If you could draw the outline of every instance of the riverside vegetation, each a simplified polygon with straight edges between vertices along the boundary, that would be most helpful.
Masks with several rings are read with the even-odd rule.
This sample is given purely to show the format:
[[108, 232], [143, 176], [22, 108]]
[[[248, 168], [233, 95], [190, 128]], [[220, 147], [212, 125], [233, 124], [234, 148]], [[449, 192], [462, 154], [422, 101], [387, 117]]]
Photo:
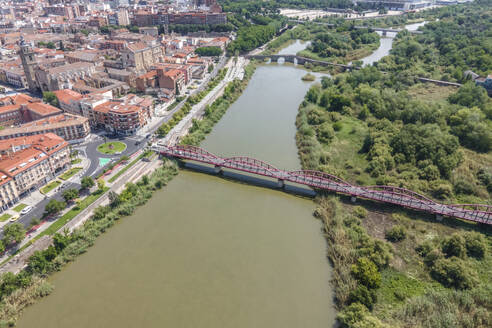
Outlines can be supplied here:
[[[450, 72], [460, 78], [456, 71], [466, 66], [479, 71], [490, 70], [486, 59], [455, 65], [456, 56], [450, 57], [446, 51], [436, 51], [436, 42], [416, 43], [414, 39], [431, 40], [439, 35], [443, 37], [448, 28], [464, 21], [459, 34], [473, 33], [476, 41], [490, 34], [490, 26], [484, 29], [473, 23], [490, 16], [490, 7], [484, 9], [482, 1], [462, 9], [470, 15], [470, 21], [460, 15], [447, 16], [429, 26], [421, 36], [399, 35], [394, 51], [376, 66], [395, 65], [386, 75], [374, 67], [337, 75], [333, 80], [326, 78], [311, 88], [300, 106], [296, 124], [298, 129], [297, 142], [303, 169], [314, 169], [337, 175], [350, 182], [365, 185], [382, 184], [408, 188], [444, 202], [490, 203], [492, 192], [492, 102], [484, 89], [469, 82], [459, 89], [416, 83], [416, 66], [421, 73]], [[490, 227], [448, 218], [439, 223], [429, 215], [390, 206], [361, 201], [364, 207], [348, 205], [342, 198], [320, 194], [315, 215], [323, 221], [328, 245], [328, 256], [334, 267], [333, 281], [339, 321], [342, 327], [486, 327], [492, 326], [492, 258], [490, 252], [492, 237]], [[470, 53], [488, 44], [470, 43], [464, 37], [456, 51]], [[418, 50], [419, 56], [408, 59], [409, 52], [400, 50], [404, 44]], [[427, 67], [424, 58], [432, 58]]]

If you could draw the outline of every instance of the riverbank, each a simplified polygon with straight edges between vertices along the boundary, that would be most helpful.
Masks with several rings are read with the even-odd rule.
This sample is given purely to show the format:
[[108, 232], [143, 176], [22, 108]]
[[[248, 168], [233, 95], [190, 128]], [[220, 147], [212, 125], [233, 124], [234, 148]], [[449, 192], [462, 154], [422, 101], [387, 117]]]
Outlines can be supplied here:
[[206, 135], [212, 131], [213, 127], [223, 116], [231, 105], [233, 103], [237, 100], [247, 86], [257, 66], [256, 62], [252, 60], [244, 69], [245, 74], [242, 80], [235, 80], [231, 82], [226, 86], [222, 95], [211, 104], [206, 107], [203, 117], [200, 119], [194, 119], [192, 125], [187, 134], [181, 141], [182, 144], [194, 145], [197, 146], [205, 139]]
[[[442, 218], [380, 204], [354, 199], [361, 207], [351, 203], [348, 198], [320, 195], [318, 199], [319, 206], [314, 213], [325, 225], [329, 257], [334, 269], [333, 285], [335, 290], [339, 322], [345, 327], [371, 326], [376, 327], [489, 327], [492, 323], [492, 300], [491, 257], [492, 237], [490, 227], [449, 218]], [[312, 87], [300, 107], [296, 123], [299, 155], [304, 169], [318, 170], [338, 176], [347, 181], [363, 185], [391, 185], [412, 190], [430, 198], [435, 198], [447, 203], [477, 203], [490, 204], [490, 191], [487, 180], [480, 178], [485, 172], [489, 173], [492, 153], [470, 149], [478, 146], [463, 143], [463, 136], [458, 137], [449, 116], [454, 112], [448, 109], [457, 105], [453, 100], [470, 91], [481, 94], [479, 108], [488, 108], [491, 99], [483, 96], [485, 92], [471, 84], [459, 90], [417, 83], [411, 79], [402, 82], [399, 77], [409, 73], [405, 71], [383, 74], [373, 67], [366, 67], [359, 71], [342, 74], [335, 79], [322, 81], [322, 85]], [[414, 119], [417, 112], [426, 108], [431, 115], [426, 119]], [[445, 144], [454, 144], [444, 152], [436, 149]], [[462, 108], [454, 111], [468, 111], [469, 104], [461, 103]], [[425, 143], [429, 147], [423, 152], [418, 151]], [[379, 60], [382, 56], [373, 56], [372, 60]]]

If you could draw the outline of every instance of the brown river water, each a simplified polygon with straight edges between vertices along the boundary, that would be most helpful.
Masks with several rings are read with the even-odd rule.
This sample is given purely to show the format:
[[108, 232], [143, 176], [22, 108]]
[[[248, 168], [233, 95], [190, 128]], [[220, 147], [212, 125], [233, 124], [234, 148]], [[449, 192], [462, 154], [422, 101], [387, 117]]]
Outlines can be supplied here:
[[[123, 327], [245, 327], [265, 328], [332, 327], [335, 317], [330, 283], [331, 269], [326, 256], [326, 243], [322, 234], [320, 222], [312, 216], [315, 205], [311, 199], [260, 186], [242, 183], [190, 170], [182, 170], [177, 177], [132, 216], [124, 218], [100, 237], [89, 251], [49, 279], [55, 286], [54, 293], [25, 310], [17, 326], [42, 328]], [[300, 169], [295, 142], [295, 119], [298, 107], [310, 85], [300, 79], [306, 72], [293, 66], [272, 64], [258, 67], [244, 93], [231, 107], [201, 146], [220, 156], [249, 156], [266, 161], [282, 169]], [[297, 41], [282, 53], [299, 51], [303, 46]]]

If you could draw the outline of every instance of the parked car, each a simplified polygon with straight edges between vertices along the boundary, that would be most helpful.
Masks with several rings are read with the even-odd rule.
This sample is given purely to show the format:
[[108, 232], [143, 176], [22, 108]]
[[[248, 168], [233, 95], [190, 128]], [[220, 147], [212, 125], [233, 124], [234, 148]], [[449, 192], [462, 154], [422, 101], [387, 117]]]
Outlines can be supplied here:
[[25, 208], [21, 210], [20, 214], [23, 215], [27, 214], [28, 213], [33, 209], [32, 206], [26, 206]]
[[10, 221], [10, 222], [14, 222], [18, 220], [19, 218], [19, 216], [15, 216], [11, 218]]

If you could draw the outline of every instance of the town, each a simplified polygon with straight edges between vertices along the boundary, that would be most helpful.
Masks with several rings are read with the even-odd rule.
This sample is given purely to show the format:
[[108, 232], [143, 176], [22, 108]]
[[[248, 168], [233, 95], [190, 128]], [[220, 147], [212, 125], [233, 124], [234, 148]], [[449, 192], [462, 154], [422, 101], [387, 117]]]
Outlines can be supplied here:
[[201, 326], [274, 327], [442, 327], [486, 327], [490, 321], [490, 284], [492, 208], [492, 109], [491, 0], [163, 0], [0, 0], [0, 273], [0, 327], [52, 327]]
[[[1, 161], [1, 193], [2, 225], [18, 221], [31, 228], [43, 217], [48, 198], [60, 197], [64, 188], [79, 186], [83, 176], [94, 177], [106, 167], [143, 149], [150, 140], [150, 136], [178, 110], [183, 99], [201, 91], [213, 80], [225, 65], [224, 51], [231, 38], [230, 32], [197, 33], [197, 36], [183, 36], [158, 30], [158, 26], [173, 24], [223, 26], [227, 21], [226, 15], [215, 1], [197, 1], [172, 5], [129, 6], [123, 2], [74, 4], [55, 1], [44, 3], [16, 3], [1, 10], [3, 19], [1, 41], [0, 81], [3, 85], [0, 96], [0, 139], [3, 144]], [[106, 153], [100, 153], [98, 146], [104, 140], [110, 148]], [[76, 173], [66, 179], [57, 179], [67, 173]], [[122, 148], [112, 151], [113, 144]]]

